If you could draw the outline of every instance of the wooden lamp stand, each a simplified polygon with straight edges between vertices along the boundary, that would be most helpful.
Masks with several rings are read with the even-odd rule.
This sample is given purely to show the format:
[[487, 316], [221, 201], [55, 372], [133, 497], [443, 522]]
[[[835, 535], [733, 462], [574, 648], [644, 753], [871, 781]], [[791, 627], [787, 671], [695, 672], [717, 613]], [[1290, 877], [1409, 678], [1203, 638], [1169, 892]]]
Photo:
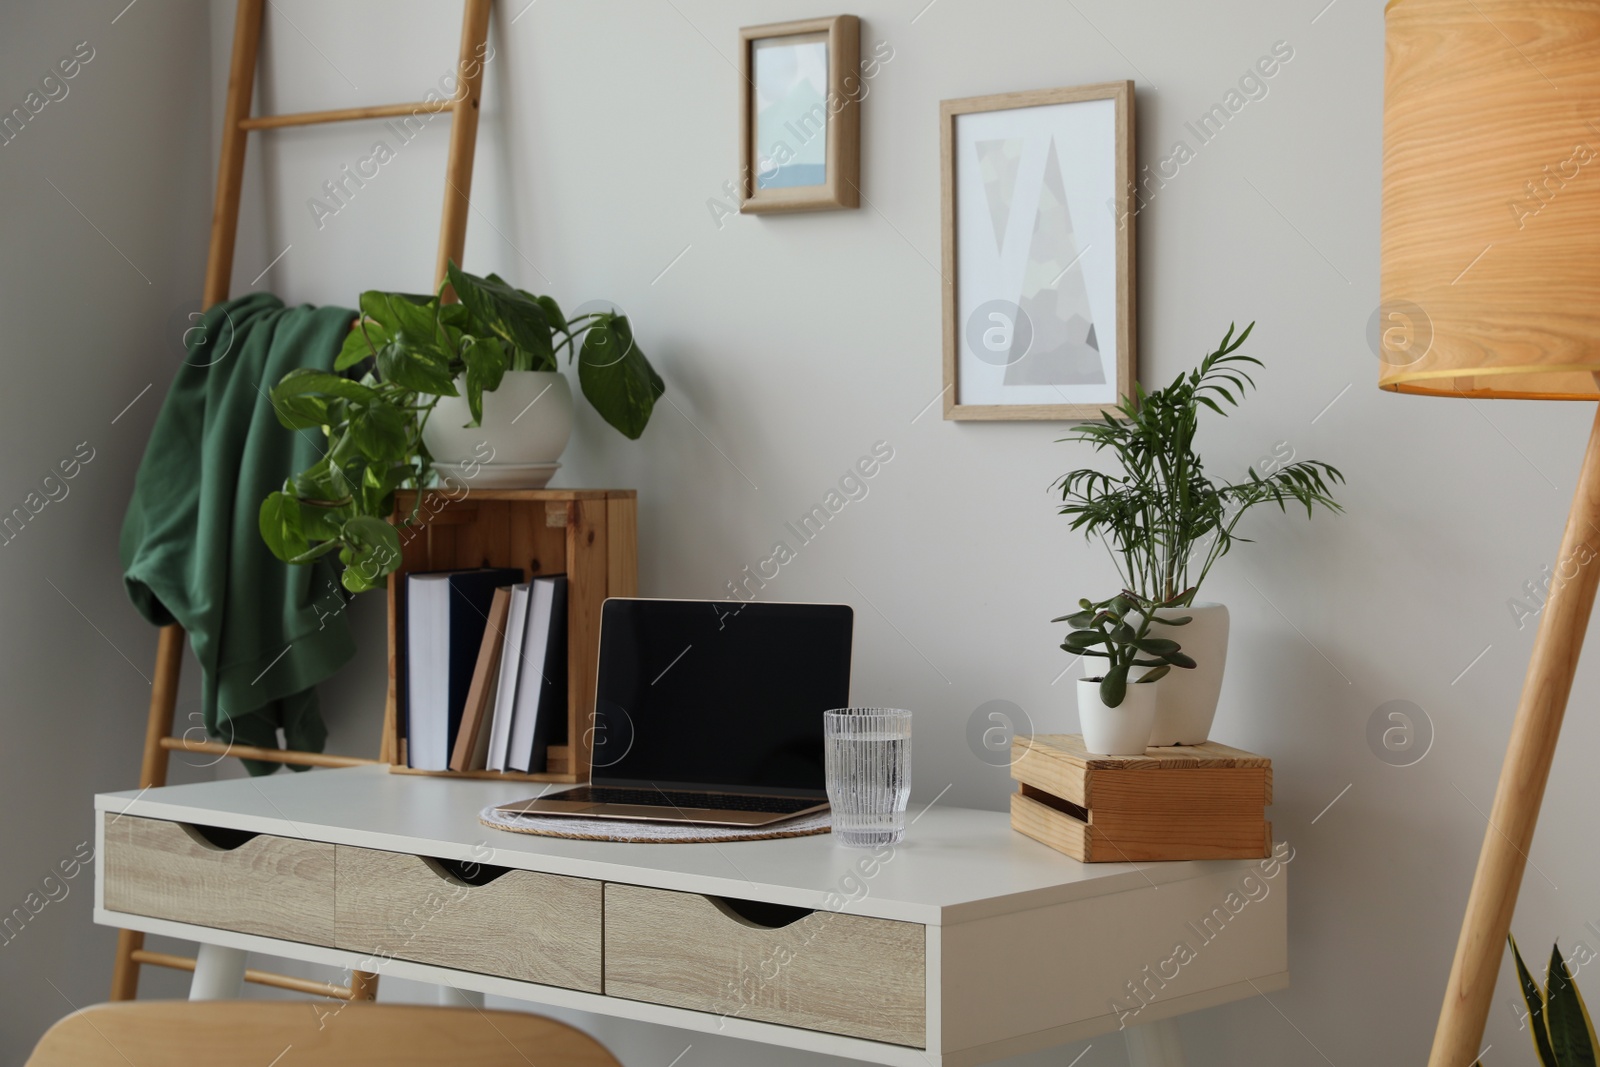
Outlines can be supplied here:
[[1600, 417], [1597, 413], [1555, 566], [1550, 592], [1541, 617], [1468, 902], [1428, 1067], [1471, 1067], [1481, 1052], [1481, 1042], [1558, 737], [1600, 578]]

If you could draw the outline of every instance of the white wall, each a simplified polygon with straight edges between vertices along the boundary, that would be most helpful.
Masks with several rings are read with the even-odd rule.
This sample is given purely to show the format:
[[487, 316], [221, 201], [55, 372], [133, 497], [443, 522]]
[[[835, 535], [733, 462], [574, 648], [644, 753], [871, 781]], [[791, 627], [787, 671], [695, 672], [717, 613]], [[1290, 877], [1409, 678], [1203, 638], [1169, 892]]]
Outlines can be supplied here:
[[[466, 262], [573, 305], [600, 296], [624, 306], [669, 389], [642, 443], [628, 444], [584, 408], [558, 484], [637, 486], [645, 593], [713, 597], [880, 438], [896, 458], [765, 593], [775, 598], [849, 601], [858, 607], [855, 699], [917, 710], [916, 799], [1000, 808], [1009, 782], [967, 748], [967, 718], [986, 700], [1014, 700], [1042, 731], [1076, 728], [1054, 614], [1111, 586], [1105, 555], [1068, 533], [1047, 492], [1053, 477], [1088, 458], [1057, 440], [1060, 424], [951, 424], [922, 411], [941, 389], [937, 102], [947, 97], [1134, 78], [1143, 160], [1156, 160], [1278, 40], [1295, 57], [1140, 216], [1142, 377], [1160, 384], [1191, 364], [1234, 321], [1259, 320], [1250, 350], [1267, 361], [1259, 395], [1202, 439], [1213, 473], [1235, 475], [1280, 443], [1348, 474], [1343, 518], [1258, 515], [1206, 590], [1233, 609], [1234, 636], [1217, 737], [1276, 760], [1275, 833], [1293, 844], [1291, 990], [1185, 1018], [1192, 1065], [1419, 1062], [1425, 1055], [1531, 638], [1505, 606], [1553, 555], [1591, 412], [1581, 406], [1459, 403], [1379, 395], [1364, 329], [1376, 302], [1383, 21], [1376, 2], [1077, 3], [872, 0], [851, 10], [895, 52], [864, 105], [862, 209], [807, 217], [714, 219], [706, 204], [735, 173], [737, 27], [832, 12], [771, 2], [505, 0], [497, 8]], [[171, 360], [125, 340], [196, 289], [210, 162], [192, 146], [217, 128], [186, 93], [204, 83], [195, 24], [164, 4], [141, 4], [103, 33], [108, 45], [66, 101], [0, 155], [9, 229], [27, 229], [5, 266], [6, 351], [27, 376], [5, 391], [9, 499], [85, 435], [109, 442], [44, 536], [0, 551], [0, 582], [31, 611], [8, 613], [6, 695], [10, 808], [46, 814], [7, 821], [7, 844], [28, 862], [0, 865], [8, 901], [88, 825], [88, 793], [131, 783], [145, 685], [45, 583], [48, 575], [142, 668], [152, 643], [123, 602], [111, 553], [132, 467], [155, 405], [137, 407], [113, 429], [102, 422]], [[305, 202], [385, 131], [361, 124], [272, 134], [254, 143], [236, 292], [288, 248], [259, 284], [294, 300], [351, 305], [363, 287], [423, 289], [431, 283], [445, 140], [442, 118], [318, 231]], [[277, 0], [268, 13], [265, 108], [291, 110], [416, 99], [452, 65], [457, 5]], [[1600, 944], [1591, 829], [1595, 672], [1582, 668], [1515, 928], [1525, 946]], [[84, 1000], [102, 991], [109, 950], [79, 891], [0, 958], [28, 992], [0, 1009], [15, 1048], [67, 1006], [31, 979], [48, 965]], [[655, 1027], [585, 1021], [630, 1064], [692, 1066], [824, 1061]], [[325, 695], [338, 747], [371, 750], [382, 699], [381, 602], [358, 606], [363, 659]], [[49, 16], [7, 14], [5, 99], [22, 96], [32, 70], [89, 32], [53, 6]], [[1436, 741], [1417, 766], [1389, 767], [1367, 747], [1367, 720], [1388, 700], [1413, 700], [1431, 717]], [[1498, 1064], [1527, 1055], [1502, 981], [1486, 1039]], [[153, 278], [145, 287], [37, 176], [45, 170]], [[211, 97], [216, 108], [225, 75], [232, 5], [211, 6]], [[1125, 1063], [1118, 1041], [1098, 1039], [1081, 1067]], [[60, 374], [88, 344], [98, 375]], [[1080, 1046], [1017, 1062], [1071, 1063]], [[386, 980], [385, 998], [424, 992]], [[38, 401], [68, 382], [73, 402]], [[114, 52], [113, 31], [144, 43]]]

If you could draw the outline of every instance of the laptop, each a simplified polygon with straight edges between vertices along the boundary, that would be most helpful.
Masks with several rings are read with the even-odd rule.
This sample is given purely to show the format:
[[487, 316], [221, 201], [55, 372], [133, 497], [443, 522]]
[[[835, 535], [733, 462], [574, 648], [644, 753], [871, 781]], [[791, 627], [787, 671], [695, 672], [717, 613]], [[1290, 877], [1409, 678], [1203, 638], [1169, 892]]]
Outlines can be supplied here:
[[500, 808], [509, 813], [760, 827], [825, 808], [823, 711], [848, 705], [853, 613], [848, 605], [609, 598], [602, 605], [590, 783]]

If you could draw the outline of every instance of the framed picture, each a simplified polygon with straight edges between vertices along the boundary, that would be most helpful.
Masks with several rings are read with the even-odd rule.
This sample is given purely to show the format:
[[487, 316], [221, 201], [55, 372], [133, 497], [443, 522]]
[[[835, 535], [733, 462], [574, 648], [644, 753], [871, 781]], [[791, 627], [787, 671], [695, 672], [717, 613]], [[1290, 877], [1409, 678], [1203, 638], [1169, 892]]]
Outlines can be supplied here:
[[859, 19], [854, 15], [832, 17], [741, 28], [741, 212], [787, 212], [858, 207], [859, 201]]
[[1098, 418], [1133, 389], [1136, 344], [1134, 213], [1130, 205], [1134, 172], [1133, 87], [1132, 81], [942, 101], [941, 112], [944, 309], [944, 418], [958, 420], [1059, 420]]

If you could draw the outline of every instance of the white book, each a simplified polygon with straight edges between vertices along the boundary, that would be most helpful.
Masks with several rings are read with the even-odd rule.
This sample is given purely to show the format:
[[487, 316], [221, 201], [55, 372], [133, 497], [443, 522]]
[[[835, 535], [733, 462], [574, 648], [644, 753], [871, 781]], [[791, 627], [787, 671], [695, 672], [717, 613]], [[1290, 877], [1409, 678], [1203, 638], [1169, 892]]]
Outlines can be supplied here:
[[521, 648], [522, 662], [516, 688], [517, 694], [509, 748], [508, 765], [510, 769], [526, 772], [530, 770], [542, 695], [547, 688], [544, 672], [555, 598], [555, 583], [548, 579], [533, 581], [527, 623]]
[[518, 684], [530, 589], [530, 583], [521, 583], [513, 586], [496, 692], [486, 766], [488, 770], [506, 771]]
[[408, 576], [406, 612], [407, 664], [407, 731], [409, 764], [414, 769], [447, 771], [450, 756], [449, 733], [450, 573], [428, 573]]

